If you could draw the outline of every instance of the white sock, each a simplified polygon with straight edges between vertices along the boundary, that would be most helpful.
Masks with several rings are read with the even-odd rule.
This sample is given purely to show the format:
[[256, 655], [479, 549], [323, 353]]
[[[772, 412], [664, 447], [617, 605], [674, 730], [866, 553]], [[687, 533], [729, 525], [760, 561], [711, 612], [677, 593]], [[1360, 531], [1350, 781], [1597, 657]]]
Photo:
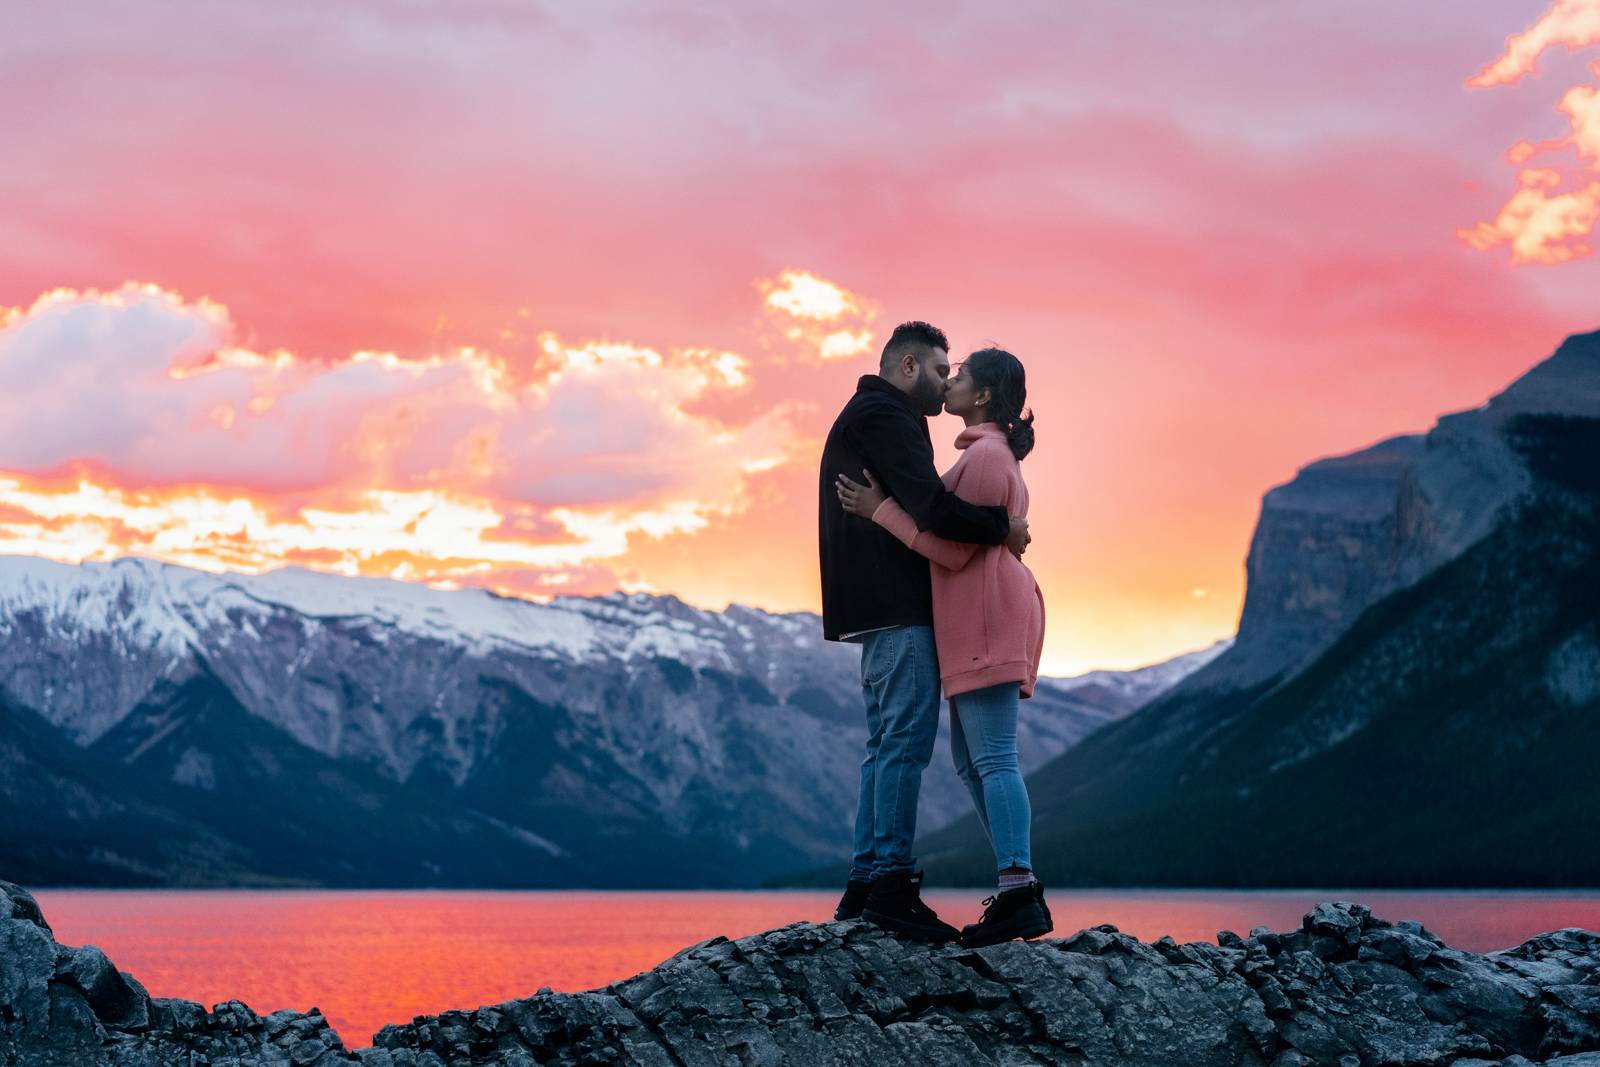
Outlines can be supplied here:
[[1002, 891], [1022, 887], [1032, 884], [1036, 880], [1031, 870], [1015, 874], [998, 874], [998, 888]]

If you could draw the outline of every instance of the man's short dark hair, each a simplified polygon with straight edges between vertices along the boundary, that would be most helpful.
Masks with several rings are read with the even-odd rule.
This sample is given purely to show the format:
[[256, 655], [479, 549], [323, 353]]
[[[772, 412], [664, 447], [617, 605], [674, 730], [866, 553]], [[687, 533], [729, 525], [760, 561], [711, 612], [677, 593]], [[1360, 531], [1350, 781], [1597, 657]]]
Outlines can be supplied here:
[[889, 370], [909, 349], [925, 346], [949, 353], [949, 343], [943, 331], [925, 321], [916, 320], [903, 323], [896, 327], [884, 346], [880, 359], [880, 373]]

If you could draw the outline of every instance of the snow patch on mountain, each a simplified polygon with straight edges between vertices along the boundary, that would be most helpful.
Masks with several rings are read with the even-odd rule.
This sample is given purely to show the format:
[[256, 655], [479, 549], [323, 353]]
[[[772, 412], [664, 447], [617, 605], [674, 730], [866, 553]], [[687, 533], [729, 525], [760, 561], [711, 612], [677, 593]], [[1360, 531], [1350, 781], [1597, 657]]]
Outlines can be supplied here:
[[1147, 703], [1226, 652], [1233, 644], [1232, 637], [1215, 642], [1209, 646], [1147, 667], [1126, 671], [1098, 670], [1067, 678], [1039, 680], [1044, 684], [1063, 694], [1094, 687], [1112, 692], [1136, 705]]
[[[504, 649], [539, 652], [581, 661], [665, 657], [696, 666], [732, 666], [732, 649], [751, 650], [774, 629], [799, 645], [814, 644], [814, 615], [777, 616], [739, 605], [721, 613], [693, 608], [670, 596], [614, 594], [592, 598], [560, 597], [545, 604], [473, 589], [443, 591], [392, 579], [328, 575], [292, 566], [260, 574], [214, 574], [136, 557], [74, 565], [30, 557], [0, 556], [0, 633], [10, 633], [19, 615], [32, 611], [44, 619], [48, 636], [63, 638], [111, 629], [146, 640], [146, 649], [182, 653], [201, 648], [200, 630], [214, 624], [259, 637], [261, 618], [281, 608], [311, 620], [368, 622], [383, 630], [458, 643], [481, 655]], [[752, 622], [769, 632], [759, 635]]]
[[[496, 751], [511, 722], [497, 685], [562, 708], [570, 722], [558, 745], [596, 746], [670, 805], [701, 776], [727, 777], [732, 753], [718, 706], [732, 700], [755, 709], [792, 700], [853, 726], [859, 709], [857, 647], [822, 640], [817, 615], [775, 614], [737, 604], [722, 613], [695, 608], [672, 596], [620, 593], [539, 603], [476, 590], [443, 591], [389, 579], [342, 577], [289, 567], [259, 575], [209, 573], [139, 558], [71, 565], [27, 557], [0, 559], [0, 695], [40, 713], [81, 745], [93, 744], [142, 704], [153, 726], [147, 746], [166, 735], [152, 696], [203, 673], [218, 679], [246, 709], [322, 755], [378, 767], [395, 781], [408, 782], [420, 769], [461, 786]], [[1070, 701], [1073, 711], [1030, 715], [1030, 728], [1053, 753], [1099, 723], [1131, 712], [1222, 651], [1224, 644], [1134, 672], [1102, 671], [1042, 685]], [[670, 690], [644, 716], [632, 707], [644, 686]], [[201, 786], [209, 775], [192, 759], [176, 771], [178, 781]], [[724, 690], [704, 690], [707, 677], [720, 678]]]
[[[339, 577], [290, 568], [261, 575], [212, 574], [142, 559], [73, 565], [0, 556], [0, 699], [39, 714], [74, 743], [162, 785], [190, 789], [200, 807], [239, 791], [241, 767], [261, 778], [251, 786], [295, 794], [297, 771], [325, 756], [356, 781], [391, 783], [430, 801], [438, 823], [517, 842], [516, 879], [676, 879], [681, 847], [722, 873], [736, 868], [752, 878], [827, 860], [847, 839], [865, 727], [860, 704], [859, 647], [822, 640], [818, 616], [734, 606], [721, 613], [695, 608], [674, 597], [624, 594], [536, 603], [475, 590], [443, 591], [382, 579]], [[1179, 664], [1151, 667], [1131, 678], [1105, 671], [1068, 682], [1066, 692], [1044, 679], [1018, 730], [1023, 771], [1034, 770], [1108, 722], [1121, 718], [1205, 658], [1204, 651]], [[926, 826], [941, 826], [971, 805], [958, 781], [949, 774], [928, 776], [919, 805]], [[206, 809], [247, 853], [263, 828], [244, 813]], [[363, 788], [331, 799], [330, 819], [367, 818]], [[597, 825], [646, 853], [619, 858], [595, 835]], [[432, 870], [438, 856], [418, 854], [406, 869]]]

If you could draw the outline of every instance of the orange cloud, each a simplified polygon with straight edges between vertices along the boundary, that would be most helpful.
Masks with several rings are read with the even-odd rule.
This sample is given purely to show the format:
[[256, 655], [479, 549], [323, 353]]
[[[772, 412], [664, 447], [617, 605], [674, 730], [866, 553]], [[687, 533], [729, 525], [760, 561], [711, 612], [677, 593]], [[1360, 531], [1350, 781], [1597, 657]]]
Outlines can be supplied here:
[[[644, 575], [614, 572], [641, 542], [697, 533], [752, 506], [749, 481], [794, 460], [803, 406], [776, 389], [733, 425], [714, 416], [718, 398], [748, 398], [766, 370], [787, 362], [788, 356], [751, 357], [714, 346], [653, 347], [620, 340], [570, 341], [543, 331], [531, 359], [464, 347], [412, 359], [368, 349], [317, 363], [283, 350], [256, 352], [237, 343], [240, 332], [225, 306], [133, 282], [112, 292], [55, 290], [24, 307], [0, 309], [0, 551], [75, 561], [139, 554], [204, 569], [262, 571], [291, 562], [348, 575], [378, 575], [448, 586], [472, 584], [525, 595], [648, 587]], [[871, 313], [865, 301], [813, 274], [792, 272], [762, 284], [776, 329], [800, 320], [819, 329], [861, 329]]]
[[758, 283], [767, 310], [774, 312], [784, 339], [801, 347], [803, 360], [835, 361], [855, 358], [871, 350], [873, 337], [871, 326], [876, 314], [875, 307], [862, 298], [825, 279], [804, 270], [789, 269], [781, 272], [777, 278]]
[[833, 322], [858, 309], [855, 299], [840, 287], [806, 271], [790, 269], [782, 272], [778, 278], [761, 282], [758, 286], [764, 294], [766, 306], [786, 312], [794, 317]]
[[[699, 529], [707, 519], [690, 503], [653, 510], [585, 512], [556, 509], [538, 529], [519, 526], [489, 501], [454, 497], [433, 491], [407, 493], [371, 490], [296, 507], [286, 516], [272, 501], [195, 486], [155, 490], [125, 489], [84, 471], [74, 479], [39, 479], [13, 474], [0, 476], [0, 553], [33, 555], [70, 562], [141, 555], [210, 571], [233, 570], [260, 572], [291, 562], [338, 574], [380, 576], [425, 582], [482, 585], [508, 592], [537, 593], [540, 586], [566, 584], [562, 574], [595, 574], [593, 563], [622, 558], [633, 535], [660, 536]], [[499, 581], [502, 575], [517, 575], [515, 585]]]
[[1579, 155], [1600, 165], [1600, 87], [1590, 86], [1577, 86], [1567, 90], [1557, 109], [1570, 117], [1573, 133], [1568, 140], [1577, 150]]
[[[1493, 219], [1457, 230], [1460, 240], [1481, 252], [1507, 245], [1512, 265], [1563, 263], [1590, 255], [1593, 247], [1586, 241], [1600, 220], [1600, 183], [1586, 178], [1585, 170], [1600, 172], [1600, 87], [1581, 85], [1568, 88], [1555, 108], [1570, 120], [1572, 134], [1554, 141], [1519, 141], [1506, 152], [1509, 161], [1520, 168], [1538, 155], [1571, 147], [1581, 163], [1578, 168], [1549, 166], [1524, 168], [1518, 173], [1518, 187]], [[1509, 39], [1502, 55], [1466, 83], [1476, 89], [1513, 84], [1537, 70], [1537, 60], [1550, 46], [1565, 45], [1570, 52], [1600, 43], [1600, 0], [1558, 0], [1536, 23]]]
[[1577, 190], [1554, 194], [1549, 191], [1561, 183], [1561, 176], [1556, 170], [1526, 169], [1519, 176], [1521, 187], [1505, 204], [1493, 222], [1481, 222], [1471, 228], [1457, 231], [1462, 240], [1482, 252], [1503, 245], [1510, 246], [1512, 263], [1518, 265], [1536, 263], [1551, 264], [1565, 262], [1591, 254], [1593, 248], [1582, 240], [1592, 233], [1600, 216], [1600, 181]]
[[1471, 87], [1486, 88], [1517, 83], [1522, 77], [1537, 72], [1537, 59], [1549, 48], [1564, 44], [1570, 53], [1600, 43], [1600, 0], [1557, 0], [1538, 20], [1520, 33], [1509, 36], [1503, 53], [1466, 83]]

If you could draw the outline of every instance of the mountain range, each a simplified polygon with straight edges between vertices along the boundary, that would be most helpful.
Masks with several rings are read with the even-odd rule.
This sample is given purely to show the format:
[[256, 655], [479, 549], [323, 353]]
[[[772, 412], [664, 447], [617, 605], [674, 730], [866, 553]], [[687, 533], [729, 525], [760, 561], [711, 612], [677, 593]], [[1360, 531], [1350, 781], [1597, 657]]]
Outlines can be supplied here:
[[[816, 615], [698, 610], [670, 596], [563, 597], [545, 604], [474, 590], [442, 591], [396, 581], [335, 576], [289, 568], [259, 575], [212, 574], [136, 558], [71, 566], [28, 557], [0, 557], [0, 861], [7, 876], [35, 884], [176, 885], [739, 886], [827, 862], [847, 851], [863, 732], [857, 648], [824, 642]], [[1019, 740], [1024, 767], [1037, 767], [1105, 724], [1119, 719], [1219, 653], [1224, 645], [1142, 671], [1042, 681]], [[965, 811], [969, 801], [945, 763], [925, 776], [921, 825], [939, 826]]]
[[[1313, 463], [1265, 496], [1247, 559], [1247, 593], [1232, 647], [1132, 716], [1111, 724], [1030, 775], [1036, 864], [1047, 884], [1118, 885], [1574, 886], [1600, 884], [1600, 630], [1600, 332], [1571, 337], [1549, 358], [1478, 408], [1445, 416], [1427, 433], [1396, 437], [1354, 453]], [[931, 880], [966, 881], [987, 877], [993, 862], [975, 822], [967, 817], [922, 845]]]
[[[287, 569], [260, 575], [210, 574], [140, 559], [76, 565], [0, 556], [0, 859], [7, 877], [36, 884], [194, 885], [748, 886], [776, 880], [836, 882], [849, 831], [863, 733], [856, 649], [823, 641], [815, 615], [695, 609], [670, 596], [562, 597], [548, 603]], [[1479, 408], [1440, 417], [1434, 428], [1312, 463], [1266, 494], [1245, 562], [1247, 591], [1235, 639], [1142, 671], [1043, 680], [1022, 721], [1019, 746], [1034, 805], [1034, 857], [1049, 885], [1600, 885], [1595, 767], [1600, 765], [1600, 333], [1577, 336]], [[986, 882], [993, 863], [940, 741], [922, 798], [920, 847], [931, 881]]]

